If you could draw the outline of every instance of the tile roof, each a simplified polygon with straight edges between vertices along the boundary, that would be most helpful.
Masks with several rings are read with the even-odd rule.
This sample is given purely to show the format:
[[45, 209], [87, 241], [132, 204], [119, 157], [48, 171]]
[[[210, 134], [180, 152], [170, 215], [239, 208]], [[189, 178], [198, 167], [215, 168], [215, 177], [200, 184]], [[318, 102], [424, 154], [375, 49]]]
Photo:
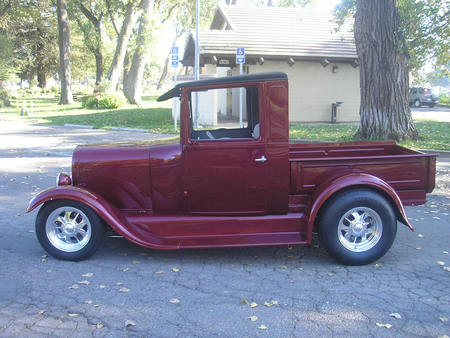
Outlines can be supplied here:
[[[337, 59], [357, 59], [353, 33], [353, 20], [347, 20], [336, 33], [336, 25], [333, 20], [333, 12], [320, 12], [314, 9], [298, 8], [260, 7], [233, 5], [219, 5], [214, 18], [211, 28], [228, 27], [228, 30], [212, 29], [208, 31], [200, 31], [200, 55], [235, 55], [237, 47], [245, 47], [247, 57], [253, 56], [257, 57], [262, 56], [268, 58], [294, 57], [300, 59], [332, 58]], [[191, 43], [195, 37], [195, 34], [191, 34]]]

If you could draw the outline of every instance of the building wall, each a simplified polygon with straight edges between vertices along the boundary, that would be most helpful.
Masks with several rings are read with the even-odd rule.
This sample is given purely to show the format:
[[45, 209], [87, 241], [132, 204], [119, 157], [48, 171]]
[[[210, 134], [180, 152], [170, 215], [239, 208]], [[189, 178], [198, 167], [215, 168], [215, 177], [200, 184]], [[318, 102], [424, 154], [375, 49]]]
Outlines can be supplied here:
[[[331, 119], [331, 104], [338, 101], [344, 103], [338, 108], [337, 119], [338, 122], [355, 122], [359, 121], [360, 92], [359, 85], [359, 68], [354, 68], [348, 63], [330, 63], [327, 67], [323, 67], [318, 61], [298, 61], [291, 67], [286, 62], [278, 61], [267, 61], [262, 65], [249, 65], [249, 73], [254, 73], [278, 71], [284, 72], [288, 75], [289, 81], [289, 90], [290, 122], [329, 122]], [[233, 75], [239, 74], [239, 67], [233, 68]], [[338, 66], [337, 73], [332, 72], [333, 66]], [[213, 72], [213, 66], [208, 70]]]

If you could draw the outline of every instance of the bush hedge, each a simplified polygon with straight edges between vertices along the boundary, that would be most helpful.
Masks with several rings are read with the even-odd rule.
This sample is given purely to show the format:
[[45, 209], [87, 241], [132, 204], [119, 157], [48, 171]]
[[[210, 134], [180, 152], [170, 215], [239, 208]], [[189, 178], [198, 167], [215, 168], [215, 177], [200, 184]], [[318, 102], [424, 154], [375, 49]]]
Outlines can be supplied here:
[[90, 95], [82, 97], [81, 100], [82, 105], [84, 108], [107, 109], [115, 109], [119, 108], [125, 104], [126, 100], [122, 93], [115, 93], [114, 94], [110, 94]]

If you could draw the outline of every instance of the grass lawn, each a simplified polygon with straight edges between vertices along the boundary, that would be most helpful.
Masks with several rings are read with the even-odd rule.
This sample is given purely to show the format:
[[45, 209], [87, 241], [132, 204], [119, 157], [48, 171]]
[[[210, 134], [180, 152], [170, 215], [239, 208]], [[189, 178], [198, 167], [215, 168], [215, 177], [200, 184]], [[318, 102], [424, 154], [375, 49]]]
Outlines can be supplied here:
[[[62, 106], [58, 105], [58, 100], [54, 97], [29, 97], [25, 99], [28, 110], [31, 110], [31, 104], [34, 111], [28, 116], [18, 116], [17, 100], [13, 100], [12, 107], [6, 108], [4, 107], [0, 108], [0, 120], [27, 120], [34, 123], [44, 123], [60, 125], [69, 124], [91, 125], [97, 128], [109, 129], [112, 127], [122, 127], [146, 129], [154, 133], [166, 133], [175, 134], [171, 112], [172, 101], [160, 102], [156, 102], [156, 97], [144, 97], [144, 103], [142, 108], [132, 105], [125, 106], [120, 109], [88, 109], [82, 108], [81, 103], [77, 102], [71, 105]], [[19, 107], [23, 104], [24, 99], [19, 99]]]
[[[0, 120], [16, 120], [63, 125], [67, 123], [74, 124], [91, 125], [97, 128], [125, 127], [132, 128], [147, 129], [151, 132], [174, 134], [173, 123], [171, 112], [172, 101], [156, 102], [156, 96], [143, 97], [144, 106], [141, 108], [131, 105], [119, 109], [111, 110], [83, 109], [80, 102], [67, 106], [58, 106], [56, 97], [43, 97], [27, 98], [27, 108], [31, 109], [31, 100], [33, 105], [33, 114], [29, 116], [18, 116], [17, 102], [13, 101], [13, 107], [0, 107]], [[290, 124], [290, 138], [313, 141], [318, 140], [342, 142], [347, 141], [358, 141], [353, 136], [357, 129], [357, 125], [343, 124], [321, 124], [317, 125], [309, 124]], [[422, 140], [417, 142], [406, 141], [399, 144], [412, 148], [423, 149], [450, 150], [450, 123], [420, 120], [415, 122]], [[20, 99], [19, 106], [24, 102]]]

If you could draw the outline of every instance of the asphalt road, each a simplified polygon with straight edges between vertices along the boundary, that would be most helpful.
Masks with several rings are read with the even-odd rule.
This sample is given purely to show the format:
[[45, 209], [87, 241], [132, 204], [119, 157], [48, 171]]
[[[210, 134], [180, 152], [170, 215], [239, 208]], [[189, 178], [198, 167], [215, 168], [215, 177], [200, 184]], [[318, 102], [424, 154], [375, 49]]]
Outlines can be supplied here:
[[412, 107], [411, 109], [412, 115], [414, 119], [429, 119], [444, 122], [450, 122], [450, 107], [442, 106], [436, 106], [432, 108], [424, 106], [420, 108], [416, 108]]
[[24, 214], [25, 207], [32, 195], [55, 184], [55, 175], [61, 171], [70, 171], [70, 152], [76, 144], [148, 139], [152, 135], [140, 133], [85, 130], [61, 127], [35, 126], [0, 122], [0, 336], [138, 336], [171, 337], [217, 336], [232, 337], [344, 336], [349, 337], [382, 336], [435, 337], [450, 335], [450, 235], [449, 207], [450, 203], [450, 154], [441, 154], [438, 161], [437, 188], [423, 207], [407, 207], [407, 212], [417, 232], [412, 232], [399, 223], [397, 237], [391, 250], [375, 264], [359, 267], [348, 267], [337, 264], [318, 246], [270, 247], [200, 250], [158, 251], [142, 248], [121, 238], [108, 238], [102, 248], [89, 260], [77, 263], [61, 261], [48, 257], [37, 241], [33, 228], [36, 212]]

